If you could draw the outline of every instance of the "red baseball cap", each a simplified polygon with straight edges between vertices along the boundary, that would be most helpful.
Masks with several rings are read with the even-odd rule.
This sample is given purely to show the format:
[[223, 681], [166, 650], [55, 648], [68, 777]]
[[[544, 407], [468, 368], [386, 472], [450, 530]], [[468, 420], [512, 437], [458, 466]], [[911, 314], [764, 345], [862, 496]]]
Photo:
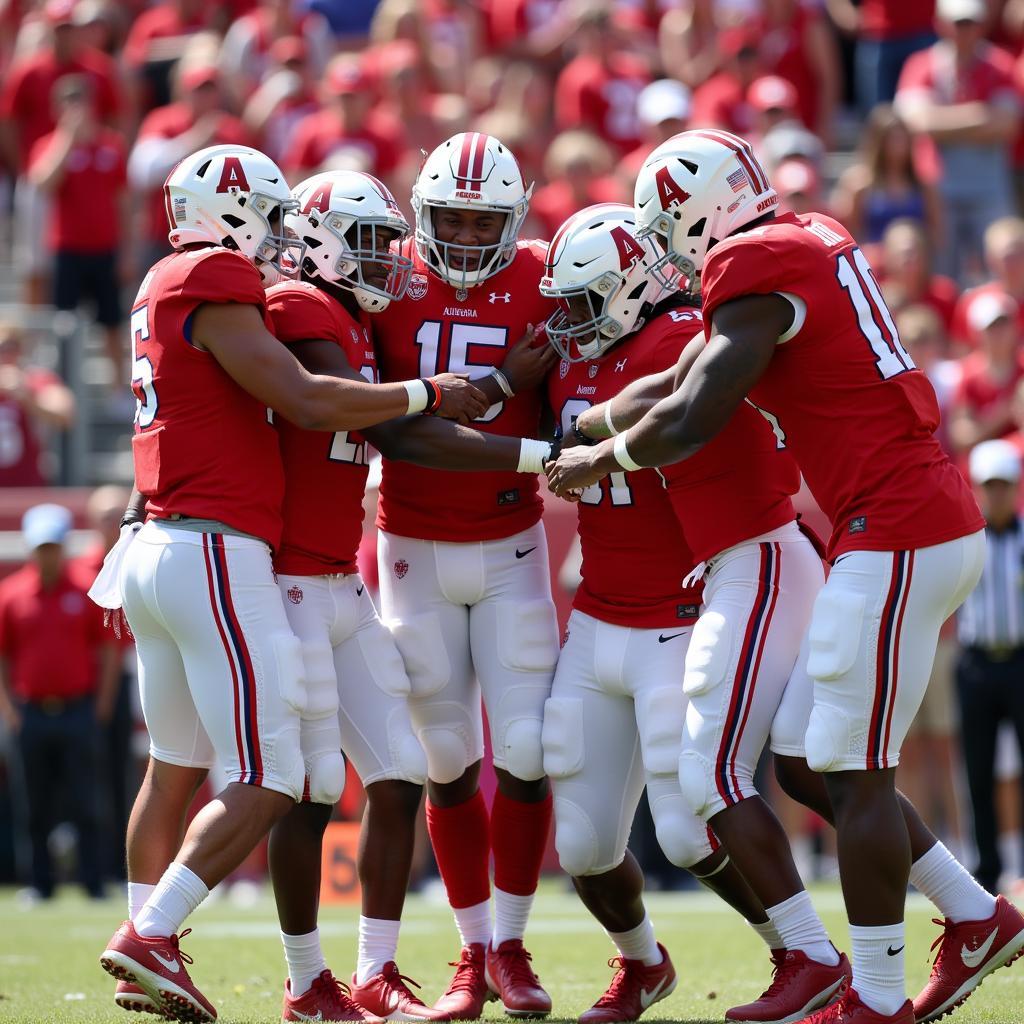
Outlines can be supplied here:
[[814, 167], [806, 161], [801, 159], [792, 159], [784, 161], [776, 168], [771, 177], [773, 186], [781, 196], [797, 194], [814, 195], [820, 187], [820, 179]]
[[769, 75], [758, 78], [750, 85], [747, 95], [747, 100], [753, 108], [761, 112], [766, 112], [770, 110], [779, 110], [792, 111], [796, 109], [798, 102], [798, 94], [792, 83], [779, 76]]
[[299, 36], [284, 36], [274, 41], [269, 50], [269, 55], [275, 63], [283, 65], [291, 61], [305, 61], [308, 56], [308, 50], [305, 40]]
[[219, 82], [220, 76], [218, 68], [214, 65], [199, 65], [181, 71], [180, 84], [185, 91], [191, 91], [211, 83], [215, 84]]
[[76, 0], [48, 0], [43, 9], [43, 13], [47, 22], [54, 27], [73, 23], [73, 17]]
[[344, 59], [336, 62], [329, 68], [326, 81], [327, 88], [332, 94], [339, 95], [365, 92], [369, 90], [371, 83], [369, 78], [362, 66], [361, 62]]

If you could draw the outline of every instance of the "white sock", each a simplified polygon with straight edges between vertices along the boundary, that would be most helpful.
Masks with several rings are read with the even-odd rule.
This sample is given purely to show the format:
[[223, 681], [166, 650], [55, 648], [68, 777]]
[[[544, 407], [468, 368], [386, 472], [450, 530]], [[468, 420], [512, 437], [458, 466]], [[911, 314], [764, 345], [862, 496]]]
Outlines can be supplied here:
[[523, 939], [528, 919], [534, 900], [534, 893], [524, 896], [507, 893], [496, 887], [494, 891], [494, 902], [495, 908], [493, 933], [492, 938], [493, 948], [497, 948], [503, 942], [509, 939]]
[[616, 932], [608, 931], [607, 933], [624, 959], [643, 962], [647, 966], [653, 966], [661, 963], [663, 959], [661, 952], [658, 948], [652, 923], [646, 911], [642, 922], [631, 930], [624, 932]]
[[301, 935], [291, 935], [280, 932], [288, 970], [290, 993], [293, 998], [299, 997], [308, 991], [314, 981], [327, 967], [321, 946], [319, 930], [315, 928], [312, 932]]
[[358, 984], [365, 984], [368, 980], [381, 972], [386, 963], [395, 960], [400, 930], [400, 921], [394, 920], [367, 918], [360, 915], [356, 979]]
[[159, 937], [174, 935], [180, 931], [183, 922], [202, 902], [209, 895], [209, 891], [202, 879], [184, 865], [172, 861], [134, 921], [135, 930], [140, 936]]
[[953, 856], [940, 841], [911, 865], [910, 882], [935, 905], [944, 916], [954, 922], [988, 919], [995, 912], [996, 901]]
[[809, 895], [804, 889], [775, 907], [765, 909], [786, 950], [801, 950], [810, 958], [826, 965], [833, 966], [839, 963], [838, 955], [828, 936], [823, 924], [814, 908]]
[[759, 937], [763, 940], [770, 950], [784, 949], [784, 944], [781, 936], [770, 918], [767, 922], [761, 923], [747, 922]]
[[453, 908], [453, 912], [463, 947], [474, 944], [487, 945], [491, 938], [492, 930], [491, 908], [490, 899], [481, 903], [465, 908]]
[[852, 986], [865, 1004], [879, 1014], [894, 1015], [906, 1001], [904, 957], [905, 939], [905, 924], [899, 923], [877, 927], [850, 926], [853, 977]]
[[130, 921], [134, 921], [146, 902], [151, 896], [156, 888], [155, 884], [133, 882], [128, 881], [128, 913]]

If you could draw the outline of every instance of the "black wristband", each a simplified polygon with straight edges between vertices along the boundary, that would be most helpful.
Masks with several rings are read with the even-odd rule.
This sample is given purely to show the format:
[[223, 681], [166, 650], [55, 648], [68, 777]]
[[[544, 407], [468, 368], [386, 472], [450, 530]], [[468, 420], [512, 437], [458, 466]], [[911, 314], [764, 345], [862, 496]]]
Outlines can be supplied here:
[[432, 378], [429, 377], [420, 379], [426, 388], [428, 396], [427, 407], [423, 410], [423, 414], [428, 415], [435, 413], [441, 407], [442, 397], [441, 389], [438, 384]]
[[571, 431], [576, 438], [582, 445], [591, 446], [598, 444], [600, 439], [589, 437], [582, 432], [578, 425], [578, 417], [573, 417], [571, 423]]
[[562, 447], [562, 435], [560, 431], [556, 431], [555, 435], [550, 443], [551, 449], [549, 456], [544, 462], [544, 465], [557, 461]]

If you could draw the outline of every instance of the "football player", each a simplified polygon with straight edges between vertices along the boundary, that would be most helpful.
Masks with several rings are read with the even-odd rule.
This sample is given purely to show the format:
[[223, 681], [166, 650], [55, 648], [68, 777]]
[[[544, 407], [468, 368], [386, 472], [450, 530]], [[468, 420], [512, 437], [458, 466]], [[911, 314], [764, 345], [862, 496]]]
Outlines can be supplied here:
[[[304, 648], [307, 700], [301, 726], [307, 781], [305, 798], [271, 832], [269, 857], [289, 971], [283, 1019], [360, 1020], [363, 1014], [399, 1020], [445, 1020], [413, 994], [395, 963], [401, 915], [413, 853], [415, 822], [428, 765], [409, 718], [410, 683], [392, 636], [379, 619], [354, 564], [362, 530], [367, 441], [393, 459], [409, 458], [428, 465], [539, 473], [550, 443], [480, 434], [437, 419], [414, 417], [370, 430], [327, 435], [278, 420], [285, 475], [283, 536], [273, 562], [288, 619]], [[267, 302], [275, 333], [309, 371], [354, 380], [377, 380], [371, 321], [405, 292], [413, 262], [390, 248], [410, 231], [390, 191], [373, 176], [348, 170], [317, 174], [294, 188], [297, 209], [286, 214], [285, 225], [305, 246], [301, 281], [279, 283], [268, 291]], [[368, 795], [358, 856], [362, 895], [354, 1002], [327, 968], [316, 929], [322, 835], [344, 784], [342, 747], [353, 762]], [[551, 359], [522, 341], [504, 365], [510, 382], [541, 380]]]
[[[462, 940], [462, 952], [450, 987], [435, 1006], [460, 1019], [476, 1019], [492, 990], [509, 1013], [546, 1016], [552, 1004], [532, 970], [523, 939], [550, 824], [551, 802], [541, 749], [542, 716], [559, 647], [536, 477], [511, 472], [459, 474], [414, 466], [385, 457], [378, 512], [381, 608], [404, 658], [412, 687], [411, 712], [428, 764], [427, 822], [435, 854]], [[517, 239], [530, 198], [514, 155], [496, 138], [472, 131], [453, 136], [427, 156], [413, 189], [415, 224], [412, 277], [405, 298], [375, 318], [374, 333], [382, 380], [398, 380], [409, 370], [450, 368], [469, 373], [493, 403], [475, 427], [487, 434], [537, 437], [541, 402], [537, 387], [516, 390], [498, 369], [511, 343], [550, 315], [552, 304], [538, 293], [546, 246]], [[498, 785], [490, 815], [477, 783], [484, 748], [480, 694], [486, 707]], [[493, 851], [495, 866], [495, 916], [491, 921], [489, 864]]]
[[[557, 490], [587, 484], [611, 471], [692, 457], [714, 436], [745, 397], [772, 416], [833, 528], [827, 554], [834, 566], [815, 603], [806, 643], [814, 693], [804, 737], [807, 764], [824, 776], [837, 830], [840, 868], [853, 945], [853, 982], [838, 1004], [806, 1018], [815, 1024], [911, 1024], [936, 1019], [957, 1005], [990, 973], [1024, 950], [1024, 915], [980, 887], [896, 792], [894, 778], [901, 743], [927, 685], [940, 626], [978, 581], [984, 557], [983, 522], [970, 490], [933, 437], [940, 416], [932, 388], [903, 347], [867, 260], [843, 225], [821, 214], [776, 214], [777, 196], [744, 140], [724, 132], [696, 130], [680, 134], [652, 152], [635, 186], [638, 223], [664, 247], [663, 261], [686, 275], [700, 274], [709, 341], [680, 387], [632, 428], [592, 449], [568, 452], [550, 474]], [[938, 906], [944, 917], [941, 945], [928, 984], [913, 1003], [905, 998], [903, 908], [908, 879]], [[747, 801], [726, 813], [738, 818]]]
[[[641, 901], [642, 877], [624, 845], [644, 781], [659, 839], [669, 859], [695, 874], [742, 911], [772, 951], [777, 969], [772, 987], [756, 1005], [727, 1011], [728, 1020], [788, 1021], [831, 1001], [849, 977], [849, 963], [834, 949], [797, 874], [783, 829], [755, 789], [752, 776], [795, 663], [823, 573], [819, 555], [798, 527], [790, 495], [800, 487], [797, 466], [757, 409], [742, 404], [719, 436], [697, 457], [659, 471], [618, 472], [583, 491], [578, 504], [583, 555], [582, 581], [544, 715], [545, 764], [555, 795], [556, 842], [563, 867], [620, 949], [619, 971], [608, 990], [583, 1021], [629, 1021], [674, 987], [676, 975], [658, 947]], [[703, 348], [701, 312], [648, 274], [658, 255], [651, 240], [637, 241], [633, 209], [606, 203], [586, 209], [565, 222], [552, 240], [541, 290], [560, 302], [546, 330], [564, 359], [548, 391], [567, 437], [592, 446], [590, 421], [606, 430], [605, 417], [631, 400], [630, 385], [657, 373], [667, 391]], [[745, 799], [757, 801], [758, 831], [730, 841], [755, 845], [774, 886], [753, 893], [734, 865], [712, 855], [705, 820]], [[715, 783], [704, 793], [705, 776]]]
[[[130, 920], [117, 930], [100, 959], [104, 968], [153, 1005], [130, 1004], [192, 1021], [214, 1020], [216, 1011], [190, 980], [177, 940], [183, 921], [303, 793], [304, 769], [298, 729], [305, 692], [301, 647], [289, 626], [272, 572], [270, 551], [280, 543], [283, 475], [277, 439], [266, 417], [268, 406], [302, 427], [330, 431], [354, 429], [410, 412], [434, 411], [468, 420], [487, 407], [482, 395], [466, 379], [451, 375], [383, 386], [309, 374], [269, 331], [263, 287], [279, 276], [289, 242], [280, 219], [294, 204], [279, 168], [263, 154], [245, 147], [221, 146], [198, 151], [177, 164], [164, 188], [173, 254], [154, 265], [141, 284], [132, 312], [133, 387], [138, 398], [133, 442], [136, 487], [145, 503], [145, 522], [125, 551], [120, 577], [125, 612], [136, 637], [143, 708], [151, 740], [151, 765], [129, 821]], [[181, 840], [185, 809], [216, 754], [230, 779], [226, 788], [200, 811]]]

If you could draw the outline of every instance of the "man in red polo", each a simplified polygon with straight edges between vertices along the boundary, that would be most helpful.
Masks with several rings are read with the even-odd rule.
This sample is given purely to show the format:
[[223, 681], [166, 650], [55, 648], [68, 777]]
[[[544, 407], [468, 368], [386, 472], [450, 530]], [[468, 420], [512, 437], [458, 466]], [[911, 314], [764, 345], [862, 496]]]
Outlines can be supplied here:
[[78, 834], [78, 877], [91, 898], [103, 897], [96, 776], [99, 725], [110, 718], [117, 680], [118, 650], [112, 636], [104, 630], [101, 610], [91, 602], [65, 560], [64, 542], [71, 527], [71, 513], [63, 506], [43, 503], [26, 511], [21, 528], [31, 555], [25, 566], [0, 583], [0, 714], [17, 738], [25, 781], [32, 848], [32, 887], [43, 900], [52, 897], [54, 880], [47, 842], [62, 791]]

